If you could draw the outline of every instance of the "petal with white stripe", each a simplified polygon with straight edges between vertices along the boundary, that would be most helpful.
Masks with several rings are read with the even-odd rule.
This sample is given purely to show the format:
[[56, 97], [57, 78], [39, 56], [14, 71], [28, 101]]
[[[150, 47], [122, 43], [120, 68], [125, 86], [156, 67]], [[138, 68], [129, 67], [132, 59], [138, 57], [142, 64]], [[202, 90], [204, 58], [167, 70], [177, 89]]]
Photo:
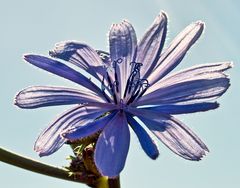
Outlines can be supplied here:
[[79, 105], [77, 106], [72, 108], [58, 117], [54, 122], [41, 133], [35, 143], [34, 150], [38, 152], [40, 156], [46, 156], [51, 154], [58, 150], [66, 141], [66, 139], [61, 136], [61, 133], [66, 129], [72, 127], [81, 126], [93, 121], [101, 115], [106, 112], [112, 110], [111, 108], [102, 106], [93, 106]]
[[172, 82], [162, 83], [158, 85], [159, 89], [153, 89], [154, 91], [145, 95], [136, 102], [135, 105], [160, 105], [165, 104], [182, 103], [184, 102], [189, 104], [198, 103], [206, 101], [213, 100], [221, 96], [228, 88], [230, 86], [229, 79], [226, 75], [220, 72], [215, 72], [211, 73], [208, 73], [191, 76], [186, 79], [182, 80], [181, 79], [177, 80], [173, 79], [177, 82]]
[[184, 29], [172, 42], [169, 46], [162, 54], [160, 58], [157, 63], [156, 67], [152, 73], [148, 78], [149, 83], [152, 84], [156, 83], [158, 81], [166, 75], [171, 71], [179, 64], [186, 54], [187, 52], [194, 43], [198, 40], [202, 33], [204, 28], [204, 23], [200, 21], [199, 20], [198, 22], [191, 24]]
[[131, 113], [135, 115], [152, 131], [155, 136], [171, 150], [178, 155], [186, 159], [191, 160], [198, 161], [209, 151], [207, 147], [196, 134], [180, 121], [169, 115], [163, 114], [141, 109], [131, 109]]
[[123, 23], [117, 24], [113, 24], [110, 30], [109, 35], [110, 59], [111, 58], [113, 65], [113, 67], [115, 67], [116, 80], [115, 80], [118, 85], [118, 88], [119, 98], [123, 98], [124, 90], [126, 86], [127, 80], [130, 74], [131, 68], [131, 64], [134, 60], [135, 52], [137, 44], [137, 41], [135, 31], [133, 27], [129, 22], [125, 21], [121, 22]]
[[61, 133], [63, 137], [69, 140], [73, 141], [81, 139], [92, 135], [103, 129], [111, 120], [114, 117], [115, 113], [111, 113], [111, 114], [105, 116], [89, 123], [82, 126], [75, 127], [71, 127], [71, 128], [65, 130]]
[[79, 90], [68, 88], [63, 87], [43, 86], [34, 86], [25, 89], [21, 91], [16, 95], [15, 99], [15, 103], [18, 107], [23, 108], [29, 109], [42, 107], [53, 106], [62, 105], [79, 104], [93, 102], [105, 102], [99, 96], [94, 93], [89, 91]]
[[53, 50], [49, 52], [49, 55], [56, 58], [62, 59], [71, 63], [79, 67], [87, 72], [96, 78], [100, 81], [104, 78], [103, 77], [106, 73], [106, 69], [105, 65], [95, 50], [86, 44], [74, 41], [65, 41], [56, 44], [54, 49]]
[[223, 72], [233, 67], [233, 66], [232, 62], [218, 62], [216, 63], [202, 64], [194, 66], [191, 67], [177, 72], [169, 75], [164, 78], [160, 81], [156, 83], [149, 87], [145, 94], [145, 95], [154, 91], [158, 89], [163, 85], [172, 84], [182, 81], [190, 79], [195, 77], [196, 76], [202, 75], [208, 73], [208, 74], [216, 72]]
[[44, 56], [38, 55], [30, 55], [30, 54], [24, 56], [24, 59], [31, 64], [32, 64], [42, 69], [47, 71], [64, 78], [72, 81], [94, 92], [102, 98], [104, 99], [103, 93], [101, 92], [100, 88], [96, 85], [90, 80], [80, 73], [60, 62], [49, 58]]
[[137, 49], [136, 62], [141, 63], [142, 63], [142, 66], [140, 71], [141, 77], [145, 78], [149, 76], [149, 75], [155, 67], [162, 51], [166, 37], [167, 29], [167, 15], [163, 12], [161, 12], [156, 18], [153, 23], [150, 27], [146, 32], [140, 41], [139, 41]]

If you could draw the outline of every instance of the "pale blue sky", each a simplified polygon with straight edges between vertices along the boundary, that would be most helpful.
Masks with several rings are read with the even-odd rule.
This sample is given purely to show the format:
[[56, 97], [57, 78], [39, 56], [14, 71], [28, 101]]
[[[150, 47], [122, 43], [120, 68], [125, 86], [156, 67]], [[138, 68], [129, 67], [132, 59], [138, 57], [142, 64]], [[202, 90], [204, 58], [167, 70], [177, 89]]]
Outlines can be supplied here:
[[[52, 85], [75, 86], [69, 82], [60, 78], [39, 70], [23, 62], [21, 54], [33, 52], [46, 55], [56, 42], [73, 39], [86, 42], [96, 49], [107, 50], [107, 33], [112, 23], [120, 22], [123, 18], [128, 20], [135, 26], [139, 39], [161, 9], [169, 15], [169, 27], [167, 43], [187, 25], [196, 20], [203, 20], [206, 24], [206, 29], [203, 36], [183, 61], [179, 68], [185, 68], [196, 64], [229, 60], [235, 63], [235, 68], [229, 71], [232, 85], [228, 91], [219, 101], [221, 105], [219, 109], [211, 112], [180, 116], [178, 117], [197, 133], [209, 147], [210, 153], [200, 162], [193, 162], [187, 161], [175, 155], [159, 142], [161, 156], [154, 162], [144, 154], [134, 134], [132, 134], [130, 150], [125, 168], [121, 175], [122, 188], [137, 188], [161, 187], [174, 188], [179, 187], [190, 188], [215, 187], [220, 188], [240, 186], [240, 144], [239, 105], [239, 89], [240, 71], [239, 66], [240, 58], [240, 26], [239, 22], [240, 16], [240, 1], [234, 0], [224, 0], [218, 1], [198, 0], [194, 1], [188, 0], [124, 0], [120, 1], [112, 0], [70, 0], [66, 1], [48, 0], [35, 1], [29, 0], [14, 1], [10, 0], [6, 1], [0, 0], [0, 52], [1, 56], [0, 63], [1, 75], [0, 110], [1, 118], [0, 145], [33, 158], [55, 165], [61, 166], [66, 164], [65, 157], [72, 151], [65, 146], [55, 154], [49, 157], [41, 158], [33, 151], [33, 144], [39, 133], [45, 126], [53, 120], [56, 115], [67, 109], [67, 107], [55, 107], [33, 110], [24, 110], [16, 108], [13, 104], [14, 95], [23, 88], [33, 85]], [[60, 180], [36, 174], [4, 164], [0, 162], [0, 177], [1, 187], [21, 187], [30, 188], [55, 187], [62, 188], [66, 187], [77, 188], [86, 186]]]

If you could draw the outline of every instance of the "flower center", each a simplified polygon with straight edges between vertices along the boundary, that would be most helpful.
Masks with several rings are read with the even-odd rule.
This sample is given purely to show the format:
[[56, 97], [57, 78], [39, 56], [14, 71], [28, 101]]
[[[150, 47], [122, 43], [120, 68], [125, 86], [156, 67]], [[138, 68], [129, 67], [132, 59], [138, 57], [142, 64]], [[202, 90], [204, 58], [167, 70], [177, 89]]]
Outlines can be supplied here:
[[119, 109], [121, 110], [125, 110], [127, 107], [127, 106], [121, 98], [119, 105]]
[[[107, 90], [113, 98], [115, 104], [119, 104], [122, 105], [121, 109], [123, 109], [126, 107], [122, 107], [128, 105], [134, 101], [135, 100], [139, 99], [146, 91], [149, 86], [150, 86], [147, 79], [141, 78], [140, 72], [141, 66], [142, 68], [142, 63], [134, 62], [130, 62], [129, 66], [131, 67], [131, 70], [128, 78], [126, 84], [124, 92], [123, 99], [119, 98], [116, 98], [120, 96], [119, 91], [120, 84], [121, 80], [119, 80], [119, 78], [124, 79], [126, 79], [119, 76], [121, 70], [117, 69], [118, 66], [122, 63], [123, 63], [123, 59], [119, 57], [119, 59], [113, 61], [112, 66], [114, 70], [114, 75], [113, 73], [111, 77], [109, 74], [107, 69], [106, 74], [103, 78], [102, 81], [102, 90], [104, 94], [105, 95], [106, 95], [105, 90], [107, 87]], [[123, 106], [123, 101], [125, 101], [125, 103]]]

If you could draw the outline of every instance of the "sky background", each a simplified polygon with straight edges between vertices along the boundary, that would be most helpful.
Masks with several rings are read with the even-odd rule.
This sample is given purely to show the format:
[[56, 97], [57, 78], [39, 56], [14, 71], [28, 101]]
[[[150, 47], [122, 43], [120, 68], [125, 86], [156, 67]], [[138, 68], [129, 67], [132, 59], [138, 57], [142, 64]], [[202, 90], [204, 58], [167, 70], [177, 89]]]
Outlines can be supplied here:
[[[70, 0], [66, 1], [52, 0], [44, 0], [38, 1], [26, 0], [16, 1], [10, 0], [6, 1], [0, 0], [0, 66], [0, 81], [1, 85], [0, 98], [0, 115], [1, 119], [0, 146], [4, 147], [35, 159], [58, 166], [62, 166], [67, 164], [65, 157], [72, 152], [66, 145], [52, 156], [41, 158], [33, 151], [34, 142], [41, 130], [49, 124], [54, 118], [69, 107], [53, 107], [34, 110], [27, 110], [19, 109], [13, 105], [13, 98], [18, 91], [26, 87], [34, 85], [51, 85], [76, 86], [68, 81], [40, 70], [29, 65], [22, 60], [22, 54], [27, 53], [34, 53], [47, 55], [49, 50], [53, 48], [55, 43], [66, 40], [73, 40], [84, 41], [96, 49], [108, 50], [107, 33], [112, 23], [117, 23], [124, 19], [129, 20], [135, 28], [138, 38], [140, 38], [162, 9], [168, 14], [169, 20], [167, 45], [185, 26], [200, 19], [206, 23], [205, 33], [187, 55], [177, 69], [185, 68], [198, 64], [222, 61], [234, 61], [235, 67], [229, 72], [231, 79], [231, 86], [227, 93], [218, 100], [221, 104], [219, 109], [209, 112], [177, 116], [181, 120], [197, 133], [202, 140], [208, 145], [210, 152], [202, 161], [198, 162], [187, 161], [174, 154], [159, 142], [160, 156], [155, 162], [149, 159], [142, 150], [136, 136], [131, 133], [131, 145], [126, 164], [121, 176], [121, 183], [123, 188], [139, 188], [160, 187], [174, 188], [179, 187], [190, 188], [215, 187], [220, 188], [240, 186], [240, 139], [239, 110], [240, 50], [240, 10], [240, 1], [234, 0], [209, 1], [205, 0], [144, 0], [123, 0], [119, 1], [113, 0]], [[73, 188], [86, 187], [80, 184], [68, 182], [29, 172], [0, 162], [0, 187], [18, 187], [33, 188], [53, 187], [64, 188], [69, 187]]]

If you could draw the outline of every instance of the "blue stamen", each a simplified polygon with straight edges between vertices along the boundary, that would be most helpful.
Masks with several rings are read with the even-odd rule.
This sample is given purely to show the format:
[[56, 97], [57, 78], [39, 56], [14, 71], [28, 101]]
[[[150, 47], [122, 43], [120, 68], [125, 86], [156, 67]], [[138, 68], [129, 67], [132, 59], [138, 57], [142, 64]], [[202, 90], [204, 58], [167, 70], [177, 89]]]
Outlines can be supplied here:
[[[132, 67], [131, 73], [127, 81], [126, 87], [125, 89], [124, 96], [125, 98], [127, 93], [130, 94], [132, 92], [134, 94], [138, 88], [138, 83], [140, 79], [140, 69], [142, 65], [142, 63], [132, 62], [129, 64], [133, 66]], [[133, 88], [133, 92], [132, 90]]]
[[115, 74], [114, 72], [115, 79], [115, 83], [114, 81], [116, 87], [116, 91], [119, 92], [119, 86], [118, 88], [119, 84], [118, 77], [116, 69], [117, 69], [117, 64], [121, 64], [123, 62], [122, 58], [120, 58], [118, 59], [113, 61], [113, 66]]
[[132, 64], [132, 70], [127, 82], [125, 93], [124, 93], [126, 97], [126, 91], [128, 91], [128, 93], [132, 93], [131, 97], [130, 98], [127, 103], [128, 104], [132, 103], [135, 99], [141, 97], [146, 91], [149, 86], [148, 80], [146, 79], [140, 79], [140, 71], [142, 64], [142, 63], [131, 62], [130, 65]]
[[106, 100], [110, 103], [110, 101], [105, 92], [106, 87], [104, 83], [105, 77], [104, 75], [103, 78], [101, 82], [101, 89], [104, 96]]
[[114, 86], [108, 73], [107, 74], [107, 78], [110, 90], [112, 93], [111, 93], [113, 97], [115, 104], [117, 104], [117, 100], [116, 95], [114, 91]]

